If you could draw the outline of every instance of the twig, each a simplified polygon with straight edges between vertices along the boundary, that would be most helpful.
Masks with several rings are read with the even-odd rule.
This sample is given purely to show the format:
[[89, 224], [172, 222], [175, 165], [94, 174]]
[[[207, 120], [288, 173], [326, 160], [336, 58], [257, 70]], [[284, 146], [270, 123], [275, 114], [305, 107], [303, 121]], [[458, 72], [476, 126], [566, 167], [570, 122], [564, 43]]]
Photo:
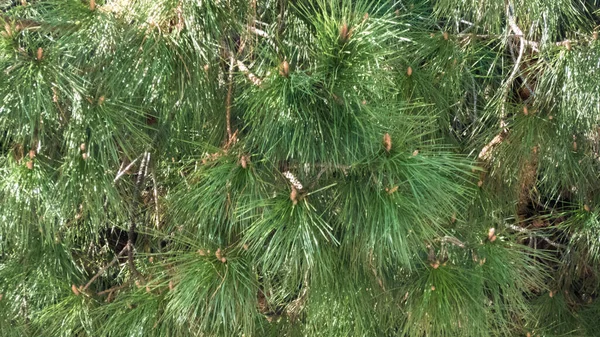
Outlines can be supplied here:
[[241, 72], [243, 72], [254, 85], [259, 86], [262, 84], [262, 80], [252, 73], [245, 65], [242, 61], [238, 60], [237, 62], [237, 66]]
[[233, 82], [233, 70], [235, 62], [235, 58], [234, 58], [233, 53], [230, 57], [230, 63], [228, 79], [229, 83], [228, 84], [228, 90], [226, 98], [226, 126], [228, 138], [228, 144], [232, 141], [233, 136], [231, 128], [231, 104], [232, 100]]
[[[525, 228], [510, 224], [505, 224], [506, 227], [515, 231], [522, 233], [527, 234], [531, 237], [531, 236], [536, 233], [532, 231]], [[555, 242], [547, 238], [547, 237], [536, 235], [536, 237], [538, 237], [545, 241], [552, 246], [558, 248], [566, 248], [567, 246]]]
[[461, 241], [455, 237], [451, 236], [445, 236], [440, 240], [443, 242], [447, 242], [455, 245], [461, 248], [465, 248], [465, 244]]
[[507, 130], [503, 129], [500, 133], [493, 138], [489, 143], [485, 145], [481, 151], [478, 156], [479, 159], [485, 160], [489, 159], [491, 150], [494, 146], [502, 142], [506, 136], [507, 134]]
[[108, 293], [112, 293], [113, 292], [124, 288], [128, 286], [130, 284], [127, 282], [121, 285], [110, 288], [97, 293], [97, 295], [103, 295]]
[[525, 44], [524, 39], [524, 35], [522, 31], [516, 24], [513, 12], [512, 6], [506, 1], [507, 20], [510, 28], [516, 35], [519, 39], [519, 53], [514, 65], [513, 69], [510, 74], [506, 82], [506, 86], [504, 90], [502, 105], [502, 118], [506, 117], [505, 116], [505, 107], [509, 92], [512, 84], [515, 79], [520, 66], [521, 61], [523, 56]]
[[302, 307], [306, 299], [306, 296], [308, 292], [309, 288], [308, 273], [308, 269], [305, 273], [303, 280], [303, 285], [302, 290], [299, 296], [288, 305], [287, 310], [288, 317], [293, 321], [297, 318], [298, 314], [302, 311]]
[[159, 213], [158, 194], [156, 181], [155, 177], [155, 173], [153, 172], [151, 176], [152, 181], [153, 185], [153, 193], [155, 205], [155, 223], [157, 230], [160, 226], [159, 215]]
[[83, 291], [87, 290], [92, 283], [99, 277], [109, 268], [117, 262], [120, 256], [124, 254], [126, 250], [129, 250], [129, 245], [127, 244], [110, 263], [99, 270], [88, 282], [82, 289]]
[[132, 273], [135, 277], [139, 279], [144, 280], [142, 276], [135, 266], [134, 259], [134, 244], [133, 242], [135, 234], [136, 227], [135, 214], [135, 210], [138, 204], [138, 197], [141, 186], [144, 182], [145, 172], [147, 172], [147, 168], [149, 157], [149, 152], [146, 151], [143, 156], [138, 173], [137, 181], [136, 182], [133, 197], [133, 205], [131, 213], [131, 222], [128, 233], [128, 241], [127, 245], [129, 246], [128, 253], [128, 261], [129, 267]]
[[[135, 159], [128, 165], [123, 169], [120, 169], [115, 178], [112, 183], [116, 183], [131, 167], [136, 163], [139, 158], [139, 157]], [[123, 165], [122, 163], [121, 168]]]
[[266, 38], [270, 38], [269, 34], [265, 31], [252, 26], [249, 26], [248, 29], [250, 32], [256, 35]]
[[[520, 74], [519, 73], [519, 77], [522, 79], [523, 83], [523, 84], [529, 92], [530, 92], [531, 96], [530, 98], [535, 96], [535, 92], [533, 90], [529, 85], [527, 82], [527, 79]], [[513, 45], [509, 43], [509, 48], [511, 56], [512, 59], [515, 64], [517, 63], [517, 59], [516, 59]], [[521, 73], [521, 71], [518, 72]]]

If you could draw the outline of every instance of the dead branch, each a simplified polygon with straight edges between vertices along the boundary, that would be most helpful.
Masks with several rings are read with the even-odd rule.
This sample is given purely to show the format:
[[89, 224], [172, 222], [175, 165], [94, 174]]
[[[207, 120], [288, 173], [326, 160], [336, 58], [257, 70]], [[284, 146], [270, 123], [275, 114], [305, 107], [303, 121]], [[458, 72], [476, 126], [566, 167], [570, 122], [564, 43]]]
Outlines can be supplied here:
[[262, 84], [262, 80], [252, 73], [245, 65], [242, 61], [238, 60], [236, 61], [238, 69], [248, 77], [248, 78], [254, 85], [259, 86]]
[[92, 283], [99, 277], [109, 268], [117, 262], [120, 256], [122, 256], [125, 252], [129, 250], [129, 245], [127, 244], [110, 263], [99, 270], [87, 283], [82, 289], [82, 291], [83, 291], [87, 290]]

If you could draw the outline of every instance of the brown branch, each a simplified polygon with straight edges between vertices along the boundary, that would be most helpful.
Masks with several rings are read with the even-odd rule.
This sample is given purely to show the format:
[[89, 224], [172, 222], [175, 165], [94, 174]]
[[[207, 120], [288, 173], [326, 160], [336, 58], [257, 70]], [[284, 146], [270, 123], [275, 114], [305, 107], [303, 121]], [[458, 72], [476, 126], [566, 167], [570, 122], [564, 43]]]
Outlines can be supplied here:
[[233, 136], [231, 126], [231, 109], [233, 85], [233, 70], [235, 62], [235, 58], [234, 58], [233, 53], [230, 57], [230, 63], [228, 79], [229, 83], [228, 84], [228, 90], [226, 98], [226, 126], [228, 138], [228, 142], [226, 143], [231, 143]]
[[478, 156], [478, 158], [483, 160], [487, 160], [489, 159], [491, 155], [491, 151], [496, 145], [501, 143], [503, 141], [507, 134], [507, 130], [503, 129], [500, 133], [493, 138], [489, 143], [484, 146]]
[[455, 237], [451, 236], [443, 236], [445, 237], [441, 238], [441, 241], [444, 242], [450, 243], [461, 248], [465, 248], [465, 244], [461, 241]]
[[158, 230], [160, 226], [159, 211], [158, 193], [154, 170], [151, 176], [151, 177], [153, 185], [153, 194], [155, 206], [155, 225]]
[[259, 86], [262, 84], [262, 80], [252, 73], [245, 65], [242, 61], [238, 60], [236, 63], [239, 70], [245, 74], [248, 78], [254, 85]]
[[121, 285], [110, 288], [97, 293], [97, 295], [103, 295], [109, 293], [113, 293], [113, 292], [124, 288], [128, 286], [129, 284], [129, 282], [127, 282]]
[[[120, 178], [123, 175], [136, 163], [139, 158], [139, 157], [135, 159], [123, 169], [118, 172], [114, 180], [113, 179], [113, 183], [116, 183]], [[121, 166], [123, 166], [124, 162], [123, 163]]]
[[145, 152], [142, 159], [138, 173], [137, 180], [135, 186], [133, 197], [133, 206], [131, 212], [131, 221], [128, 233], [128, 240], [127, 244], [128, 248], [128, 264], [131, 271], [134, 276], [139, 279], [143, 281], [144, 279], [140, 273], [135, 266], [134, 257], [134, 239], [136, 227], [135, 213], [138, 205], [138, 200], [140, 189], [144, 181], [145, 173], [147, 171], [146, 167], [150, 158], [150, 152]]
[[[510, 224], [506, 224], [505, 226], [510, 229], [511, 229], [520, 233], [531, 235], [536, 233], [528, 229], [514, 225]], [[542, 236], [536, 235], [535, 236], [540, 238], [545, 241], [552, 246], [556, 248], [567, 248], [567, 246], [555, 242], [546, 237]]]
[[117, 262], [120, 256], [124, 254], [126, 250], [129, 250], [129, 245], [126, 245], [110, 263], [99, 270], [87, 283], [82, 289], [82, 291], [83, 291], [87, 290], [92, 283], [99, 277], [109, 268]]

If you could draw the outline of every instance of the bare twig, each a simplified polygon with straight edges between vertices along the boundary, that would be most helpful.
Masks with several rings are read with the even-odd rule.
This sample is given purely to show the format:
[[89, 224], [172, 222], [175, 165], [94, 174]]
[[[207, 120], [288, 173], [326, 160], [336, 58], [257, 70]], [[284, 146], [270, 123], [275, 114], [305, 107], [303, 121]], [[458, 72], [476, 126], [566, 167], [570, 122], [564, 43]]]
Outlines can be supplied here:
[[155, 206], [155, 223], [157, 230], [160, 226], [159, 215], [159, 213], [158, 194], [156, 181], [154, 172], [151, 176], [152, 181], [153, 185], [153, 194]]
[[510, 28], [516, 35], [519, 39], [519, 52], [513, 68], [506, 82], [506, 86], [504, 90], [503, 96], [502, 107], [502, 118], [506, 117], [505, 116], [505, 107], [508, 96], [511, 86], [515, 79], [521, 63], [523, 56], [525, 45], [524, 35], [521, 29], [517, 25], [513, 13], [513, 9], [511, 5], [507, 1], [506, 3], [507, 21]]
[[451, 236], [444, 236], [440, 241], [450, 243], [461, 248], [465, 248], [465, 244], [461, 241], [455, 237]]
[[128, 286], [129, 284], [129, 282], [127, 282], [123, 284], [118, 286], [113, 287], [109, 289], [104, 290], [97, 293], [97, 295], [103, 295], [109, 293], [113, 293], [113, 292], [124, 288]]
[[[536, 233], [528, 229], [511, 224], [505, 224], [506, 227], [513, 230], [524, 234], [528, 234], [531, 237]], [[545, 241], [552, 246], [556, 248], [566, 248], [566, 246], [562, 244], [557, 243], [544, 236], [535, 235], [535, 236], [540, 238]]]
[[[135, 159], [123, 169], [120, 169], [115, 178], [112, 183], [116, 183], [131, 167], [136, 163], [139, 158], [139, 157]], [[120, 166], [123, 167], [123, 164]]]
[[117, 262], [120, 256], [122, 256], [125, 252], [129, 250], [129, 245], [126, 245], [110, 263], [99, 270], [88, 282], [82, 289], [82, 291], [83, 291], [87, 290], [92, 283], [99, 277], [109, 268]]
[[249, 26], [248, 29], [250, 32], [256, 35], [266, 38], [270, 38], [269, 34], [265, 31], [252, 26]]
[[478, 158], [483, 160], [487, 160], [490, 158], [491, 152], [494, 146], [495, 146], [503, 141], [507, 134], [507, 133], [506, 129], [503, 129], [500, 133], [493, 138], [489, 143], [485, 145], [481, 151], [478, 156]]
[[228, 79], [228, 90], [226, 98], [226, 126], [228, 138], [228, 144], [232, 141], [233, 136], [231, 126], [231, 109], [233, 85], [233, 70], [235, 62], [234, 54], [230, 55], [230, 63]]
[[149, 152], [146, 151], [143, 155], [138, 174], [133, 196], [134, 200], [133, 205], [131, 212], [131, 222], [128, 233], [128, 241], [127, 245], [129, 246], [128, 253], [128, 261], [129, 267], [132, 273], [135, 277], [139, 279], [144, 280], [142, 276], [135, 266], [134, 257], [134, 239], [136, 227], [135, 215], [138, 204], [139, 192], [144, 180], [147, 169], [148, 162], [150, 158]]
[[252, 73], [245, 65], [242, 61], [238, 60], [237, 62], [237, 66], [241, 72], [243, 72], [254, 85], [259, 86], [262, 84], [262, 80]]
[[307, 269], [304, 276], [302, 290], [300, 295], [287, 306], [287, 313], [289, 318], [293, 321], [298, 315], [302, 310], [308, 293], [309, 288], [309, 284], [308, 277], [309, 273]]

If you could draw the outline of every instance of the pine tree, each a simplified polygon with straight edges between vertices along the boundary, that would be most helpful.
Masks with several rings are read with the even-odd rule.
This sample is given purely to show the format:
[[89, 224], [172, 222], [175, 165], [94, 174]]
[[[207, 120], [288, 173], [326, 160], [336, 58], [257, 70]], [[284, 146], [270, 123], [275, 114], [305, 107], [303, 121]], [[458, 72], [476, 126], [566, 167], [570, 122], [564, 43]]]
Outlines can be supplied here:
[[399, 1], [353, 0], [0, 0], [0, 336], [600, 336], [596, 323], [600, 313], [600, 40], [600, 1], [531, 0]]

